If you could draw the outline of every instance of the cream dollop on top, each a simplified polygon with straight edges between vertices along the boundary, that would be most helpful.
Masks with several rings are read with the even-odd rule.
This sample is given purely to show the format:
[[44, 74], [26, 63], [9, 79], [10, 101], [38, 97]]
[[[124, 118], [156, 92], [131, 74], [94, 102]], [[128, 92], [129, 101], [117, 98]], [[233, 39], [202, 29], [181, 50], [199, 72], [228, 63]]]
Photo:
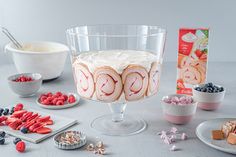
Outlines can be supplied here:
[[129, 65], [134, 64], [142, 66], [148, 71], [150, 70], [151, 66], [152, 63], [157, 61], [157, 56], [150, 52], [145, 51], [125, 50], [109, 50], [105, 51], [92, 51], [84, 53], [82, 53], [76, 57], [75, 61], [74, 59], [74, 64], [78, 63], [82, 63], [88, 66], [89, 70], [93, 73], [95, 69], [104, 66], [109, 66], [113, 68], [113, 69], [117, 71], [117, 73], [121, 74], [125, 68]]

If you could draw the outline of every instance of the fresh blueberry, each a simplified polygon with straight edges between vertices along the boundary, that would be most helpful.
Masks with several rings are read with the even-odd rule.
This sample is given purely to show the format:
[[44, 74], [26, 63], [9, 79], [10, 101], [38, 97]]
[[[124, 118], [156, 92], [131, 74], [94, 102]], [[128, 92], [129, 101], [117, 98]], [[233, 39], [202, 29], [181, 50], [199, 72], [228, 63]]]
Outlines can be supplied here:
[[200, 91], [201, 91], [201, 88], [200, 87], [196, 87], [195, 90]]
[[219, 89], [220, 92], [224, 91], [224, 89], [225, 88], [221, 87]]
[[12, 107], [9, 113], [11, 116], [14, 112], [14, 107]]
[[209, 87], [213, 87], [213, 82], [212, 84], [211, 82], [206, 85]]
[[2, 108], [0, 108], [0, 113], [3, 113], [4, 109]]
[[15, 138], [13, 141], [13, 142], [15, 145], [19, 142], [22, 141], [20, 138]]
[[4, 138], [6, 134], [4, 131], [0, 131], [0, 137], [3, 137]]
[[207, 88], [204, 88], [200, 91], [204, 92], [207, 92]]
[[3, 115], [8, 115], [9, 111], [8, 107], [7, 109], [6, 107], [3, 112]]
[[13, 107], [12, 106], [11, 111], [14, 112], [15, 107]]
[[3, 145], [5, 143], [5, 139], [2, 137], [0, 137], [0, 145]]
[[2, 113], [0, 113], [0, 116], [2, 116]]
[[24, 127], [23, 126], [20, 130], [22, 133], [27, 134], [28, 133], [28, 129]]

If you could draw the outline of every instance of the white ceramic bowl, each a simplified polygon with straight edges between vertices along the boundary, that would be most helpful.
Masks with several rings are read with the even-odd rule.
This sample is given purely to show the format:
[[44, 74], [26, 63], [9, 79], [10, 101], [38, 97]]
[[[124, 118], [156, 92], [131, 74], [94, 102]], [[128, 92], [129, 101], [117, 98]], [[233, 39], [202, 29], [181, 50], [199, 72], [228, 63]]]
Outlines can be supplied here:
[[[225, 89], [224, 87], [224, 91], [216, 93], [211, 93], [198, 91], [194, 88], [199, 87], [201, 87], [205, 85], [203, 84], [199, 85], [197, 85], [193, 86], [193, 97], [197, 103], [199, 108], [203, 109], [204, 110], [214, 110], [218, 108], [222, 102], [224, 98], [225, 94]], [[217, 85], [215, 86], [222, 87], [218, 85]]]
[[[171, 94], [173, 95], [164, 96], [162, 99], [162, 106], [164, 117], [166, 120], [174, 124], [185, 124], [189, 122], [195, 114], [196, 112], [197, 105], [195, 101], [194, 100], [192, 104], [184, 105], [175, 105], [164, 102], [163, 100], [169, 97], [173, 97], [175, 96], [179, 97], [183, 96], [187, 96], [182, 94]], [[188, 96], [189, 98], [190, 97], [192, 96]]]
[[23, 49], [19, 49], [15, 47], [12, 43], [7, 44], [5, 47], [5, 52], [10, 52], [12, 55], [12, 57], [18, 73], [39, 73], [43, 76], [43, 80], [47, 80], [59, 77], [63, 71], [67, 55], [67, 54], [69, 50], [67, 46], [59, 43], [51, 42], [26, 42], [21, 45], [23, 45]]

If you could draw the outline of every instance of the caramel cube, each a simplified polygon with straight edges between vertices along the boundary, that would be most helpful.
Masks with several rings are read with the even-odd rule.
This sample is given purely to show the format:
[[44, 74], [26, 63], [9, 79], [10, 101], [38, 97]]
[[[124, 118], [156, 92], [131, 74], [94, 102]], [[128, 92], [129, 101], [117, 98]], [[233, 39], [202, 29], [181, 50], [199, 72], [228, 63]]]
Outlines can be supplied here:
[[212, 139], [216, 140], [220, 140], [224, 139], [224, 133], [220, 130], [212, 130]]
[[234, 133], [230, 133], [227, 139], [227, 142], [230, 144], [235, 145], [236, 143], [236, 134]]

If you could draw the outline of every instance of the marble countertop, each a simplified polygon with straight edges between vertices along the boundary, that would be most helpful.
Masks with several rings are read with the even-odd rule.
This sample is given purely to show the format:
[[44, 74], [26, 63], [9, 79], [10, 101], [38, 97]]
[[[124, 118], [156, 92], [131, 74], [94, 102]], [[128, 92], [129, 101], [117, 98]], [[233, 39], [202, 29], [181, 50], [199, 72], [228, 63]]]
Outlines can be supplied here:
[[[27, 108], [31, 108], [53, 114], [65, 116], [79, 120], [79, 125], [74, 126], [69, 129], [82, 131], [87, 134], [89, 142], [94, 141], [97, 136], [99, 138], [105, 143], [106, 147], [107, 156], [118, 157], [159, 157], [157, 156], [166, 157], [172, 156], [179, 157], [211, 157], [215, 156], [228, 157], [235, 156], [230, 154], [224, 153], [209, 147], [201, 142], [195, 135], [195, 129], [198, 124], [206, 120], [219, 117], [235, 117], [236, 105], [235, 106], [236, 84], [236, 78], [233, 72], [236, 66], [236, 62], [209, 62], [208, 79], [210, 81], [222, 85], [226, 88], [226, 94], [225, 99], [221, 107], [217, 110], [213, 112], [198, 110], [193, 120], [188, 125], [176, 125], [177, 128], [187, 133], [189, 137], [189, 139], [185, 141], [180, 141], [174, 144], [181, 150], [174, 152], [169, 150], [170, 146], [162, 143], [163, 142], [156, 133], [164, 129], [170, 129], [173, 125], [167, 122], [163, 119], [160, 101], [163, 96], [175, 92], [176, 68], [176, 63], [170, 62], [165, 62], [161, 80], [160, 91], [158, 95], [142, 101], [131, 103], [127, 105], [126, 114], [138, 115], [144, 119], [149, 124], [146, 130], [136, 135], [121, 137], [117, 137], [102, 135], [93, 130], [90, 126], [91, 121], [97, 117], [106, 114], [110, 113], [108, 105], [92, 101], [85, 100], [81, 100], [80, 104], [75, 107], [62, 110], [48, 110], [40, 108], [35, 102], [36, 96], [28, 98], [20, 98], [11, 91], [7, 83], [7, 77], [17, 72], [13, 64], [0, 65], [0, 82], [1, 86], [0, 91], [0, 106], [3, 107], [15, 104], [20, 102], [25, 104]], [[13, 138], [9, 137], [6, 140], [6, 144], [0, 146], [0, 151], [1, 157], [17, 157], [21, 156], [28, 157], [50, 157], [81, 156], [79, 157], [96, 156], [92, 152], [88, 152], [84, 148], [71, 151], [65, 151], [57, 149], [53, 144], [53, 139], [50, 138], [38, 144], [27, 143], [27, 151], [20, 155], [15, 149], [14, 145], [12, 142]], [[76, 92], [72, 76], [70, 64], [67, 64], [61, 77], [51, 82], [44, 83], [40, 91], [41, 92], [55, 91]]]

